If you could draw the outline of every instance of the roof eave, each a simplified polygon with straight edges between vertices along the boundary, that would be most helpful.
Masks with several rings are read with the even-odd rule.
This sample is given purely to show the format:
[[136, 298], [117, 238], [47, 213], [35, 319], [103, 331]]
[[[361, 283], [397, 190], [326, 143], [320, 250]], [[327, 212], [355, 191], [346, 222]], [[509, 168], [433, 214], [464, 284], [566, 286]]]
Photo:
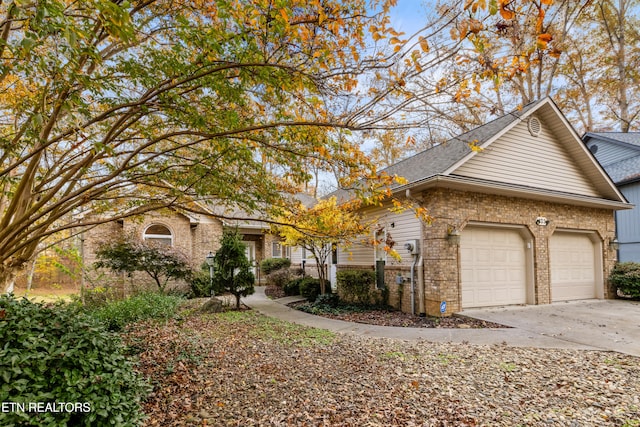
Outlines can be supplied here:
[[617, 210], [632, 209], [634, 205], [622, 200], [618, 201], [556, 191], [505, 183], [489, 181], [459, 176], [435, 175], [397, 188], [392, 191], [397, 194], [409, 193], [437, 188], [445, 188], [455, 190], [497, 195], [567, 204], [578, 206]]

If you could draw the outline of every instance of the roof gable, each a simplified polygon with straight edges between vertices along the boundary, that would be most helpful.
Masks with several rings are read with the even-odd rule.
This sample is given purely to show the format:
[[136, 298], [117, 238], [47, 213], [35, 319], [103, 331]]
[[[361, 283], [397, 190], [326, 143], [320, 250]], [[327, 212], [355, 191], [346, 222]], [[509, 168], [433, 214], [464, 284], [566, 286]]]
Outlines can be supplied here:
[[[392, 190], [409, 192], [437, 186], [473, 191], [490, 192], [518, 197], [524, 197], [560, 201], [587, 206], [603, 206], [619, 208], [626, 208], [626, 200], [551, 99], [547, 97], [498, 118], [473, 130], [397, 163], [385, 169], [386, 174], [403, 176], [409, 183], [395, 186]], [[523, 135], [530, 135], [526, 139], [535, 138], [528, 133], [527, 120], [533, 115], [542, 123], [541, 137], [523, 144]], [[353, 196], [348, 190], [339, 190], [331, 194], [346, 200]], [[513, 156], [519, 151], [527, 160], [520, 159], [516, 167]], [[492, 165], [481, 173], [476, 168], [485, 163]], [[546, 154], [546, 160], [540, 160], [539, 152], [543, 147]], [[482, 147], [481, 151], [471, 150], [470, 144]], [[553, 173], [554, 179], [549, 180], [548, 173]], [[487, 175], [493, 167], [495, 173]]]
[[498, 138], [485, 145], [481, 151], [450, 171], [449, 174], [498, 182], [596, 197], [604, 196], [595, 186], [590, 178], [574, 159], [566, 146], [576, 142], [557, 137], [549, 120], [537, 114], [531, 114], [528, 119], [540, 121], [540, 132], [535, 136], [530, 133], [527, 120], [520, 121]]
[[[585, 146], [553, 101], [548, 97], [528, 105], [515, 114], [516, 119], [510, 121], [501, 129], [494, 129], [494, 134], [478, 144], [483, 150], [478, 152], [472, 151], [446, 171], [444, 175], [457, 176], [465, 176], [503, 183], [519, 185], [525, 188], [537, 188], [584, 196], [595, 197], [622, 202], [626, 201], [604, 170]], [[479, 175], [471, 171], [471, 167], [485, 161], [493, 161], [493, 167], [503, 174]], [[521, 168], [526, 168], [529, 179], [523, 179], [522, 174], [514, 175], [517, 168], [512, 166], [514, 160], [512, 156], [523, 148], [532, 147], [525, 152], [527, 160], [518, 159]], [[527, 120], [532, 117], [538, 118], [542, 125], [540, 135], [534, 138], [527, 129]], [[550, 165], [554, 173], [553, 182], [546, 175]], [[537, 149], [543, 149], [547, 156], [541, 158]], [[463, 167], [469, 162], [469, 167]]]

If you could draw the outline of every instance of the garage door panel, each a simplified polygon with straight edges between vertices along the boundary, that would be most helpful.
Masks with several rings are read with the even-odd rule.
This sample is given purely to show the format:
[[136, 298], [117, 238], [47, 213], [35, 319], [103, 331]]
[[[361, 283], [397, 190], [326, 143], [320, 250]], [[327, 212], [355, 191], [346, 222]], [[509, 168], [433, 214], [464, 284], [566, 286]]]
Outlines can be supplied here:
[[482, 227], [468, 227], [462, 232], [461, 245], [461, 260], [462, 300], [463, 308], [501, 305], [522, 304], [526, 303], [526, 271], [524, 241], [517, 230], [500, 228]]
[[550, 260], [552, 301], [562, 301], [595, 298], [595, 248], [593, 243], [586, 234], [562, 232], [556, 232], [550, 239]]

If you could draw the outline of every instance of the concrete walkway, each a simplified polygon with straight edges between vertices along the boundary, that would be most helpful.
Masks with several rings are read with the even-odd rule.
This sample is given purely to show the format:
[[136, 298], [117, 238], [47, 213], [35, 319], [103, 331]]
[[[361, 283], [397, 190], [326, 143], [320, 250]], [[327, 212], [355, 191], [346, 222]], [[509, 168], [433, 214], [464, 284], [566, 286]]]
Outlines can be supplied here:
[[563, 338], [550, 336], [518, 327], [493, 329], [444, 329], [391, 327], [371, 325], [335, 320], [313, 315], [287, 307], [287, 303], [294, 301], [298, 297], [291, 297], [274, 300], [267, 298], [264, 292], [264, 287], [256, 287], [256, 293], [242, 300], [246, 305], [265, 315], [294, 323], [341, 333], [373, 337], [381, 337], [405, 340], [420, 340], [445, 343], [449, 342], [482, 345], [507, 345], [517, 347], [526, 347], [593, 350], [608, 350], [601, 347], [570, 341]]

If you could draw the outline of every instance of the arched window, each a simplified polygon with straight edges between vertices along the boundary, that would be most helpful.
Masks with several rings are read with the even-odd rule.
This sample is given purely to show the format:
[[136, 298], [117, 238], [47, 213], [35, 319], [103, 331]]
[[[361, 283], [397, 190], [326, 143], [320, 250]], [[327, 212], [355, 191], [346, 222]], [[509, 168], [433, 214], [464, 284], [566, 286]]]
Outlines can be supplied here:
[[164, 244], [168, 246], [173, 246], [173, 237], [171, 232], [169, 228], [163, 225], [158, 224], [154, 224], [146, 228], [143, 235], [143, 240], [149, 242]]

